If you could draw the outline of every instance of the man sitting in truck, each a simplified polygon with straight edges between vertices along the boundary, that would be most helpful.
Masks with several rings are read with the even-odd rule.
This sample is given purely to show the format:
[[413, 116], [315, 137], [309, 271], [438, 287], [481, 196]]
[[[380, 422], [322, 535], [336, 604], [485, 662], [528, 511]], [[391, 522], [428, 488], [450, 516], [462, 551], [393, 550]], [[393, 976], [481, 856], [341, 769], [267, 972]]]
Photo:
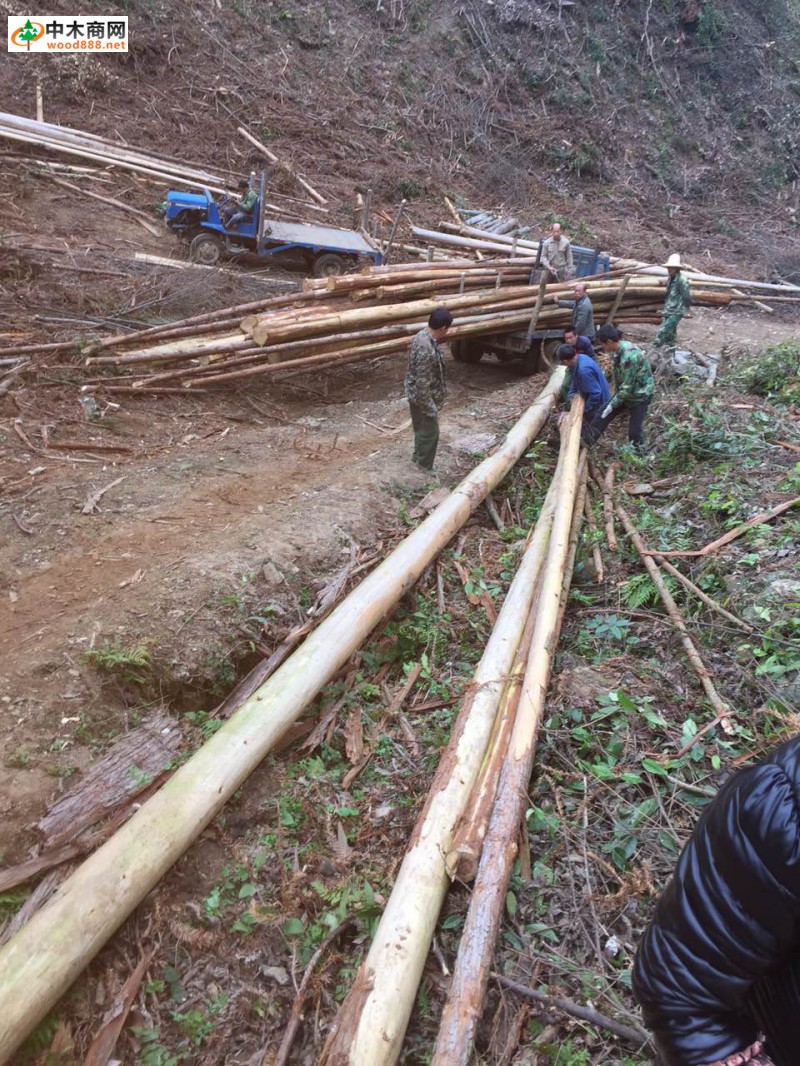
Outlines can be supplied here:
[[241, 194], [240, 198], [237, 202], [224, 204], [220, 208], [220, 214], [226, 228], [233, 228], [243, 221], [247, 221], [252, 217], [258, 198], [256, 192], [251, 188], [248, 179], [242, 179], [237, 187]]
[[552, 295], [552, 300], [560, 307], [572, 309], [571, 326], [576, 334], [587, 336], [593, 343], [595, 336], [595, 329], [592, 303], [588, 295], [585, 283], [577, 282], [574, 288], [574, 300], [562, 299], [557, 295]]

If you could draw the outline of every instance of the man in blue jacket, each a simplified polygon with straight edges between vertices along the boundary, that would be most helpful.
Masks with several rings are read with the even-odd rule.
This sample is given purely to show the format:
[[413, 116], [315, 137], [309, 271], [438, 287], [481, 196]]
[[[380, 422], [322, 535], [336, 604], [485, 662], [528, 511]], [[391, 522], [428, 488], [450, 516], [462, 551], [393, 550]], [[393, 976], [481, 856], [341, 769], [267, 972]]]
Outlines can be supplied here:
[[584, 398], [585, 403], [581, 436], [584, 443], [588, 445], [592, 442], [588, 431], [593, 420], [603, 411], [610, 401], [610, 389], [607, 381], [596, 361], [588, 355], [577, 352], [574, 346], [564, 343], [556, 350], [556, 357], [568, 367], [568, 374], [565, 383], [565, 405], [568, 410], [573, 396], [580, 395]]

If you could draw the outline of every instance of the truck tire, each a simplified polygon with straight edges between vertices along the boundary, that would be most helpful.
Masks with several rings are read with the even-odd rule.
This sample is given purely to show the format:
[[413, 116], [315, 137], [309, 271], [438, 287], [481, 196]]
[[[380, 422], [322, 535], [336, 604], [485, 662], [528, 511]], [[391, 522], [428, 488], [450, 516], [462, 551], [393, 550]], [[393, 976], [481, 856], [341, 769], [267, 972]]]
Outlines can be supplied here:
[[313, 262], [312, 269], [314, 276], [319, 277], [337, 277], [346, 273], [349, 265], [347, 260], [343, 257], [334, 253], [323, 253], [316, 256]]
[[545, 342], [540, 339], [535, 339], [528, 350], [521, 355], [520, 362], [520, 371], [523, 376], [531, 376], [539, 372], [542, 368], [542, 349]]
[[470, 338], [458, 338], [451, 341], [451, 352], [454, 360], [461, 363], [476, 364], [481, 360], [483, 353], [483, 342]]
[[542, 341], [541, 354], [541, 359], [542, 369], [548, 370], [557, 365], [556, 352], [563, 342], [561, 339], [547, 338]]
[[216, 266], [222, 258], [223, 252], [223, 244], [216, 234], [203, 231], [191, 241], [189, 253], [191, 261], [208, 266]]

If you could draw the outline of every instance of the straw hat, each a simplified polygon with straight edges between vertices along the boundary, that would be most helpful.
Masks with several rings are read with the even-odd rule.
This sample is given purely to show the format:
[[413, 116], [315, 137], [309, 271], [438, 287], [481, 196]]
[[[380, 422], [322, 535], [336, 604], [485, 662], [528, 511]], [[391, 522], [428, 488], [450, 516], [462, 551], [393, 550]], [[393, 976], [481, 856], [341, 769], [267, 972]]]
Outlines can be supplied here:
[[661, 264], [669, 269], [670, 268], [682, 269], [682, 265], [680, 255], [679, 253], [672, 253], [665, 264]]

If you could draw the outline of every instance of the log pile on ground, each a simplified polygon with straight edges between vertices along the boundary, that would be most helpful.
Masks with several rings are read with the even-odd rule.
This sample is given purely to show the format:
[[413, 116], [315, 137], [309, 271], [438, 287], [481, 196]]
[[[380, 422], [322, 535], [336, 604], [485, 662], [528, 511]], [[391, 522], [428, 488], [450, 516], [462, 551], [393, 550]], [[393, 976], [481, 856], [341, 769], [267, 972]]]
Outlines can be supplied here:
[[[281, 295], [104, 341], [94, 347], [86, 361], [87, 366], [114, 369], [114, 378], [94, 378], [85, 384], [113, 391], [197, 387], [233, 383], [256, 377], [283, 376], [343, 366], [405, 352], [410, 337], [424, 326], [432, 309], [446, 306], [455, 316], [452, 340], [527, 329], [538, 291], [530, 285], [530, 263], [517, 257], [487, 262], [464, 261], [373, 267], [361, 273], [334, 278], [306, 280], [302, 292]], [[616, 271], [584, 279], [598, 319], [604, 322], [612, 313], [616, 323], [659, 323], [667, 281], [662, 277]], [[558, 306], [550, 297], [571, 298], [571, 283], [548, 285], [537, 318], [537, 328], [562, 330], [570, 323], [570, 308]], [[722, 307], [731, 302], [731, 293], [706, 285], [692, 288], [696, 305]]]

